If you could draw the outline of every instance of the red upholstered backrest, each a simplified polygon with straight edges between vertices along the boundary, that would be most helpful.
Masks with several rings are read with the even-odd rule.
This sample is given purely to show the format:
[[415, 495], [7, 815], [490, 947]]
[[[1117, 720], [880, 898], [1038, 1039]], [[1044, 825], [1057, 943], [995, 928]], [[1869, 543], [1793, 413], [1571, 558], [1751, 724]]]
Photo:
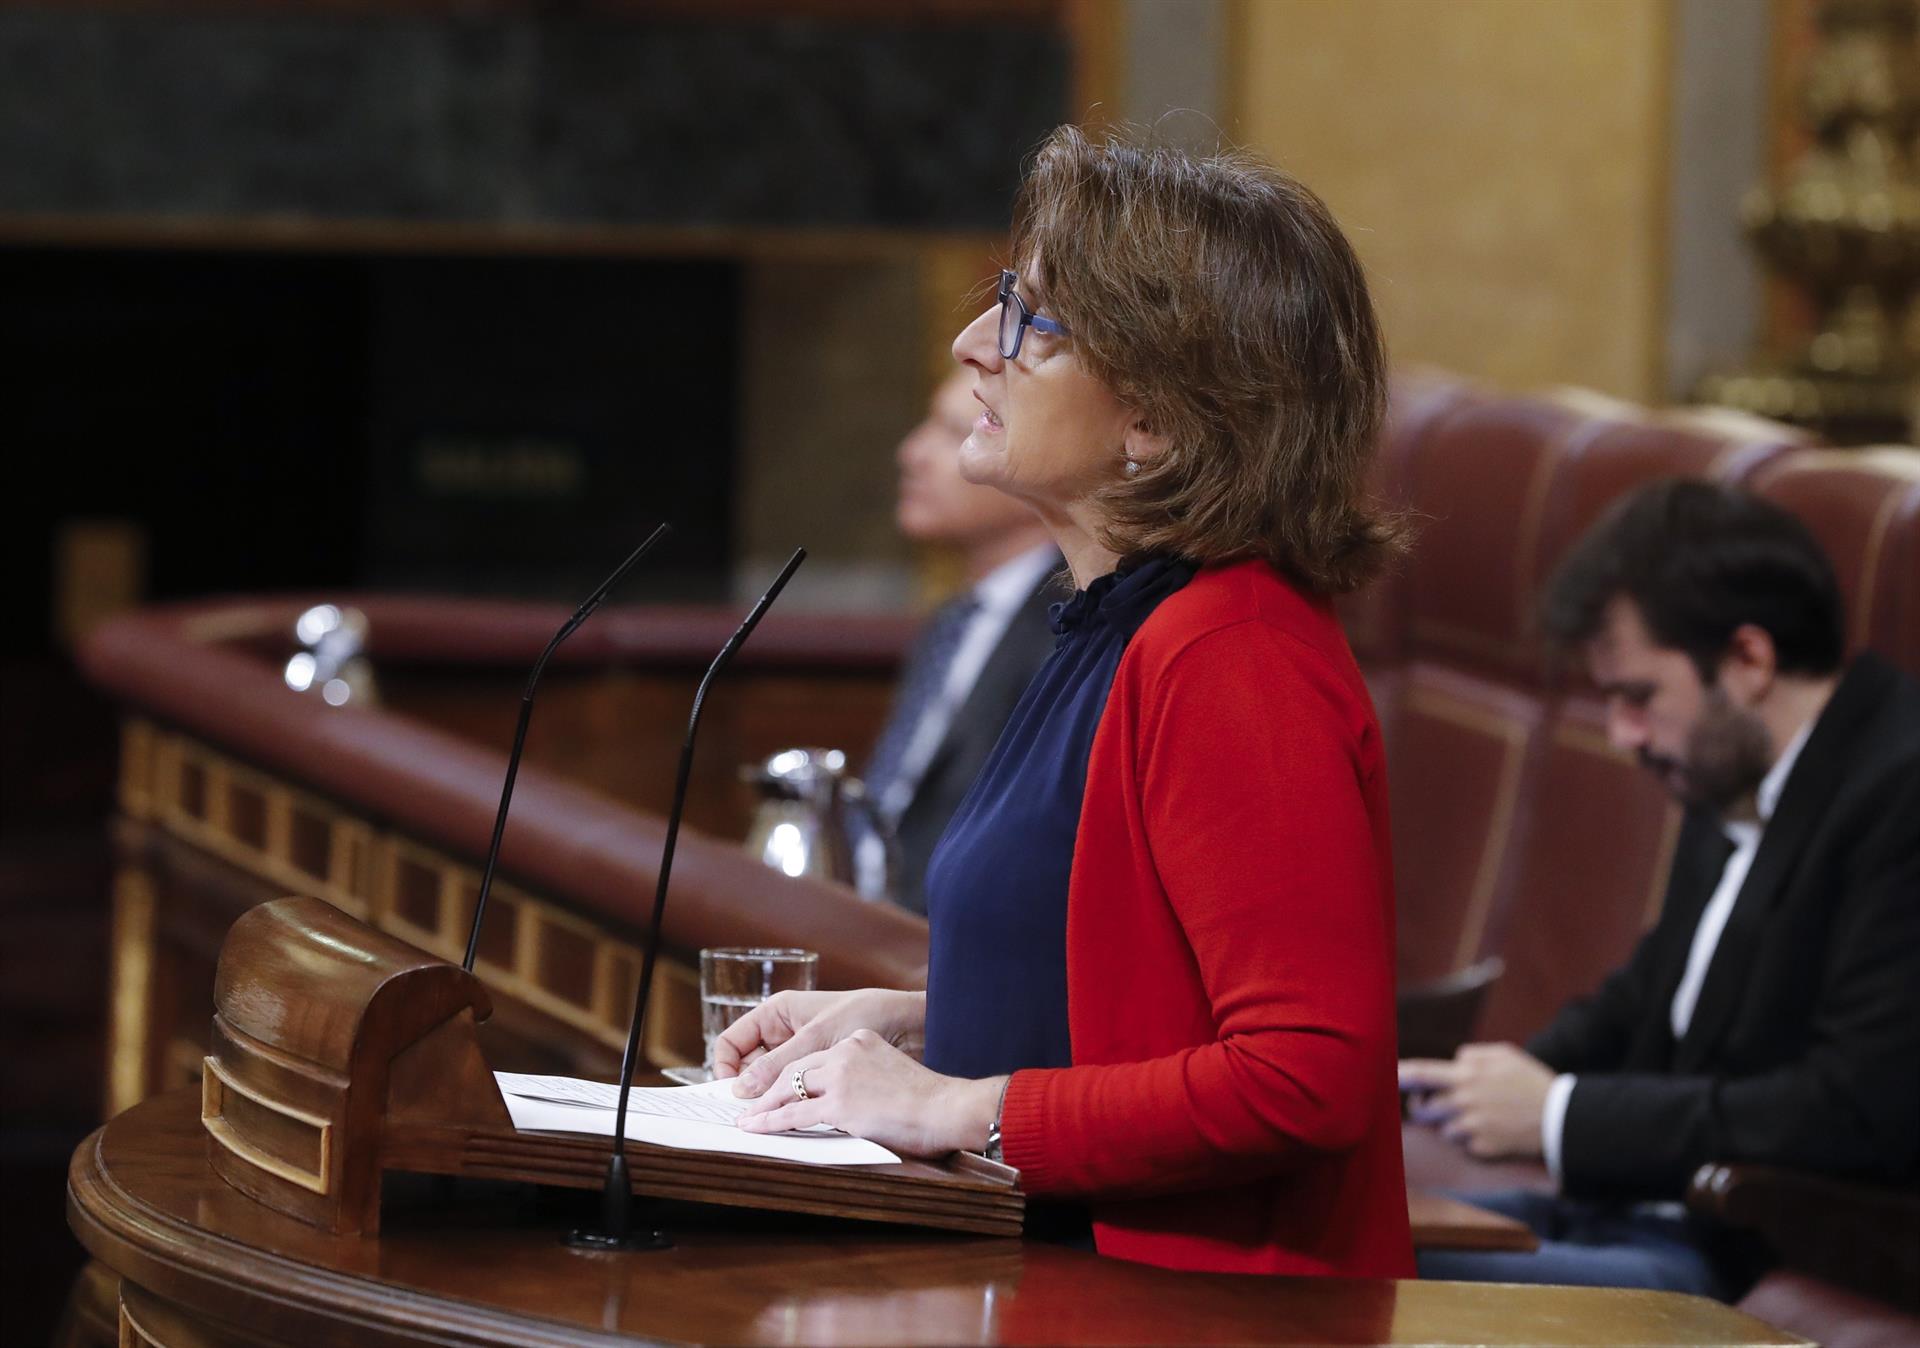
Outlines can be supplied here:
[[1678, 474], [1740, 481], [1804, 440], [1798, 433], [1771, 423], [1726, 414], [1654, 413], [1586, 393], [1513, 398], [1424, 375], [1398, 389], [1375, 480], [1381, 495], [1413, 512], [1419, 536], [1400, 574], [1343, 605], [1352, 638], [1375, 692], [1390, 755], [1402, 984], [1427, 982], [1498, 952], [1509, 968], [1489, 998], [1484, 1028], [1517, 1037], [1623, 959], [1655, 910], [1678, 816], [1653, 782], [1608, 746], [1599, 704], [1560, 686], [1535, 620], [1541, 589], [1567, 548], [1621, 492], [1655, 477]]
[[[1430, 371], [1401, 372], [1395, 379], [1387, 421], [1372, 468], [1370, 489], [1377, 498], [1395, 508], [1409, 501], [1408, 472], [1428, 434], [1456, 408], [1484, 396], [1468, 384]], [[1349, 640], [1358, 659], [1377, 666], [1404, 658], [1406, 598], [1410, 580], [1409, 567], [1403, 563], [1362, 591], [1341, 598], [1338, 605]]]
[[1472, 963], [1484, 949], [1514, 890], [1512, 838], [1525, 832], [1530, 805], [1525, 786], [1544, 712], [1540, 683], [1543, 657], [1531, 620], [1530, 576], [1556, 465], [1568, 447], [1592, 438], [1609, 424], [1570, 405], [1479, 395], [1451, 400], [1415, 437], [1404, 440], [1390, 482], [1416, 518], [1417, 544], [1405, 569], [1397, 639], [1378, 647], [1397, 654], [1374, 680], [1387, 742], [1393, 803], [1400, 976], [1407, 985], [1428, 982]]
[[1809, 442], [1805, 434], [1777, 423], [1723, 409], [1687, 409], [1650, 414], [1623, 404], [1618, 421], [1563, 461], [1550, 508], [1538, 578], [1541, 586], [1569, 547], [1594, 524], [1609, 505], [1641, 485], [1664, 476], [1696, 477], [1731, 483], [1745, 483], [1759, 467]]
[[1412, 658], [1443, 661], [1497, 676], [1536, 681], [1542, 653], [1533, 622], [1533, 580], [1556, 469], [1565, 456], [1613, 424], [1566, 404], [1538, 399], [1481, 399], [1455, 407], [1423, 438], [1405, 473], [1407, 500], [1418, 516], [1419, 539], [1408, 574], [1408, 650]]
[[1849, 647], [1856, 650], [1870, 647], [1920, 676], [1920, 451], [1908, 447], [1867, 450], [1805, 450], [1771, 462], [1754, 479], [1757, 491], [1791, 510], [1808, 525], [1832, 561], [1847, 605]]

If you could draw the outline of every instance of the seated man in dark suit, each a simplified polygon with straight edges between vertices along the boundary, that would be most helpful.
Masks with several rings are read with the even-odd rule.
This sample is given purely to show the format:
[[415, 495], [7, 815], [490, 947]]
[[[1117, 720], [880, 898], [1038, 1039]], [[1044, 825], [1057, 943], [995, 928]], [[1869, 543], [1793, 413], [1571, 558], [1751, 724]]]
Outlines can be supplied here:
[[1625, 965], [1526, 1044], [1469, 1044], [1451, 1060], [1402, 1063], [1415, 1110], [1476, 1157], [1543, 1156], [1560, 1192], [1464, 1195], [1529, 1223], [1543, 1240], [1536, 1254], [1429, 1253], [1420, 1267], [1430, 1277], [1660, 1287], [1735, 1299], [1758, 1271], [1758, 1254], [1689, 1218], [1678, 1202], [1701, 1163], [1744, 1160], [1894, 1182], [1913, 1180], [1920, 1155], [1920, 684], [1870, 653], [1843, 665], [1842, 608], [1830, 564], [1802, 525], [1781, 509], [1745, 493], [1697, 482], [1653, 483], [1622, 502], [1573, 551], [1550, 586], [1544, 619], [1556, 640], [1582, 647], [1617, 746], [1632, 751], [1687, 807], [1660, 918]]
[[[857, 885], [868, 897], [888, 897], [915, 912], [925, 912], [924, 875], [934, 847], [980, 769], [1018, 699], [1055, 642], [1046, 610], [1069, 592], [1055, 581], [1064, 564], [1037, 517], [1023, 504], [1000, 491], [966, 482], [959, 474], [959, 447], [982, 408], [972, 395], [971, 373], [958, 371], [936, 390], [926, 418], [900, 442], [896, 520], [903, 534], [916, 542], [951, 547], [959, 556], [967, 587], [933, 614], [908, 657], [889, 719], [862, 774], [876, 827], [856, 829], [853, 853]], [[894, 839], [890, 866], [885, 834]]]

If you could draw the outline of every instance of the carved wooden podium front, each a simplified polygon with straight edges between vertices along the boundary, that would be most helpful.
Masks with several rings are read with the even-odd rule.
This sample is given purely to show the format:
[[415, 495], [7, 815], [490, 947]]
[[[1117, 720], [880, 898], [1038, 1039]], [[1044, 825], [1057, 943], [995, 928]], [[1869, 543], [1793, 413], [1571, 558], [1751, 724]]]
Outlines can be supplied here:
[[[280, 899], [250, 909], [231, 928], [218, 961], [212, 1039], [203, 1077], [202, 1114], [212, 1168], [230, 1185], [268, 1206], [334, 1233], [377, 1233], [382, 1175], [389, 1169], [597, 1189], [606, 1173], [611, 1140], [592, 1135], [517, 1132], [477, 1043], [476, 1026], [492, 1012], [489, 996], [475, 975], [362, 924], [319, 899]], [[963, 1153], [946, 1163], [907, 1161], [887, 1166], [814, 1166], [732, 1154], [684, 1151], [630, 1142], [627, 1152], [634, 1193], [689, 1201], [919, 1225], [994, 1235], [1019, 1235], [1025, 1210], [1015, 1171]]]
[[247, 911], [231, 928], [219, 959], [210, 1054], [205, 1059], [202, 1112], [213, 1169], [237, 1188], [269, 1206], [335, 1232], [378, 1231], [380, 1173], [395, 1126], [410, 1123], [455, 1144], [464, 1127], [511, 1128], [508, 1113], [476, 1042], [475, 1026], [491, 1014], [491, 1000], [475, 975], [368, 927], [316, 898], [278, 900]]

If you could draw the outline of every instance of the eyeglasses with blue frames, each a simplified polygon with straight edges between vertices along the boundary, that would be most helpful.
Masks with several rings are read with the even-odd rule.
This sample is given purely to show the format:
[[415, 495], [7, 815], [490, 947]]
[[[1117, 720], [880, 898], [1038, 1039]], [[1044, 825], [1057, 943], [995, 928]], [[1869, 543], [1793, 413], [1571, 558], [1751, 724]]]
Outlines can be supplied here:
[[1000, 308], [998, 335], [998, 349], [1003, 358], [1010, 360], [1017, 358], [1028, 326], [1046, 334], [1071, 335], [1065, 324], [1030, 311], [1015, 289], [1018, 279], [1012, 270], [1002, 270], [998, 295]]

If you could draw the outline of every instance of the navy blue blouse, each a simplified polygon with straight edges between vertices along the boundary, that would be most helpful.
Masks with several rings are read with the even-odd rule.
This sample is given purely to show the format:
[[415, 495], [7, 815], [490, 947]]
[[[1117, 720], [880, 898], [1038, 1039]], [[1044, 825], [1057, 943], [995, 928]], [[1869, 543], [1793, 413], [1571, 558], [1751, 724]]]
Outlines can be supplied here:
[[1125, 645], [1161, 601], [1185, 585], [1196, 569], [1187, 562], [1156, 558], [1098, 579], [1050, 612], [1057, 644], [1020, 700], [972, 788], [951, 820], [929, 863], [926, 887], [931, 943], [923, 1062], [942, 1074], [978, 1079], [1024, 1068], [1071, 1066], [1066, 996], [1065, 934], [1069, 879], [1091, 748]]

